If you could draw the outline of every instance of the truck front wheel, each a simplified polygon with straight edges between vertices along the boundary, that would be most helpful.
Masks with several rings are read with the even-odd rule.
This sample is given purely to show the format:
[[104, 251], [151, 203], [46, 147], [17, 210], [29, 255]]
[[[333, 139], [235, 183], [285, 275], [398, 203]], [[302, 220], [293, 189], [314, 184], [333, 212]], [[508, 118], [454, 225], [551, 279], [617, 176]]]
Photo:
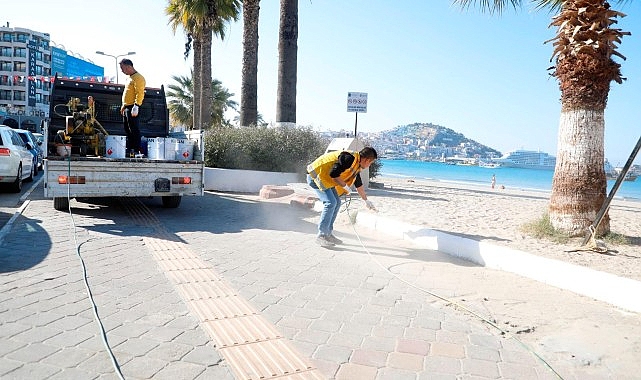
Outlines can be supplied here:
[[181, 201], [181, 196], [163, 196], [162, 199], [162, 204], [164, 208], [176, 208], [180, 205]]
[[58, 211], [68, 211], [69, 207], [69, 199], [66, 197], [54, 197], [53, 201], [54, 205], [54, 209]]

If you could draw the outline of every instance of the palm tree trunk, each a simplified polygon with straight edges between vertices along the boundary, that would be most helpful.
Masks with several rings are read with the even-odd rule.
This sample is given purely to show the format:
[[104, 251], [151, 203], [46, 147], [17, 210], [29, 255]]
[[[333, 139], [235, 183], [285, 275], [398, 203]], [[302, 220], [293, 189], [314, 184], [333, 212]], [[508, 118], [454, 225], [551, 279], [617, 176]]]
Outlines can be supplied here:
[[[612, 9], [606, 0], [575, 0], [563, 2], [561, 12], [553, 18], [552, 24], [559, 28], [555, 40], [555, 54], [557, 58], [554, 75], [558, 78], [562, 104], [558, 142], [558, 151], [549, 209], [550, 220], [554, 228], [567, 232], [571, 236], [584, 235], [594, 220], [606, 198], [607, 182], [604, 169], [604, 134], [605, 126], [604, 115], [611, 81], [622, 82], [620, 67], [612, 58], [616, 51], [616, 44], [622, 36], [630, 33], [612, 27], [622, 14]], [[596, 233], [602, 236], [610, 231], [609, 215], [605, 214]]]
[[201, 107], [202, 95], [201, 79], [202, 75], [202, 71], [201, 67], [202, 63], [201, 59], [202, 51], [201, 38], [194, 35], [193, 46], [193, 68], [193, 73], [192, 77], [193, 83], [193, 118], [194, 122], [193, 129], [202, 129]]
[[213, 102], [212, 79], [212, 29], [206, 27], [203, 31], [201, 65], [201, 87], [202, 91], [201, 112], [201, 120], [203, 129], [209, 129], [212, 125]]
[[[594, 220], [606, 197], [606, 189], [607, 183], [604, 170], [604, 135], [605, 123], [603, 110], [566, 110], [561, 113], [558, 136], [557, 166], [556, 165], [549, 208], [550, 221], [555, 228], [568, 232], [572, 236], [578, 236], [585, 233], [587, 228]], [[610, 230], [609, 217], [606, 213], [599, 227], [598, 234], [602, 234]]]
[[243, 58], [241, 95], [240, 116], [240, 125], [243, 126], [257, 125], [257, 79], [258, 57], [258, 44], [259, 6], [260, 0], [245, 0], [243, 4], [243, 20], [244, 24], [243, 35]]
[[296, 96], [297, 74], [297, 49], [298, 27], [298, 0], [280, 0], [280, 9], [279, 44], [278, 81], [276, 122], [296, 123]]

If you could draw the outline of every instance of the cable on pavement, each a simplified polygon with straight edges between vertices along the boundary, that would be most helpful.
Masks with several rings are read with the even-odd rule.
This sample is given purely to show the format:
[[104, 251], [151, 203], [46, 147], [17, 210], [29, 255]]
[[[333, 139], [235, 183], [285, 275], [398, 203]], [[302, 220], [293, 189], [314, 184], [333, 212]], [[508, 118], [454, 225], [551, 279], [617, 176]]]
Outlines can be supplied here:
[[374, 262], [386, 272], [398, 280], [409, 286], [443, 301], [457, 309], [462, 310], [486, 323], [499, 331], [502, 335], [513, 339], [542, 362], [544, 365], [560, 379], [563, 380], [563, 378], [547, 361], [526, 344], [516, 337], [503, 329], [495, 322], [473, 310], [451, 299], [440, 295], [406, 280], [391, 271], [377, 260], [371, 252], [367, 248], [363, 242], [355, 227], [355, 221], [350, 213], [350, 207], [352, 199], [351, 194], [345, 194], [345, 207], [341, 211], [346, 211], [354, 233], [363, 249]]
[[[67, 179], [67, 199], [68, 211], [70, 218], [75, 248], [76, 248], [76, 253], [81, 263], [83, 280], [88, 296], [88, 298], [92, 306], [92, 309], [95, 321], [98, 324], [103, 344], [110, 358], [113, 367], [120, 380], [124, 380], [124, 377], [122, 373], [118, 362], [109, 344], [103, 324], [99, 316], [97, 306], [94, 300], [93, 295], [88, 282], [86, 266], [81, 254], [81, 246], [87, 242], [85, 242], [78, 244], [76, 229], [77, 229], [71, 209], [70, 185], [71, 181]], [[67, 157], [68, 166], [67, 170], [68, 178], [71, 178], [70, 157], [70, 151]]]

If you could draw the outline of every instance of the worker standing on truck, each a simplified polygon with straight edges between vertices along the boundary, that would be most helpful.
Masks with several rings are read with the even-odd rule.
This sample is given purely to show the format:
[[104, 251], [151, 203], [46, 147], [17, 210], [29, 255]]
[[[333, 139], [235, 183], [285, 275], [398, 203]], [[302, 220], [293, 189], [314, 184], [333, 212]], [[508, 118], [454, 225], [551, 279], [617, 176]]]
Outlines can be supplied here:
[[128, 77], [122, 97], [122, 104], [120, 112], [123, 117], [124, 130], [127, 136], [127, 144], [126, 142], [127, 153], [131, 156], [140, 152], [141, 146], [141, 136], [139, 126], [139, 108], [142, 104], [144, 99], [144, 94], [146, 83], [145, 79], [140, 73], [135, 70], [131, 59], [124, 58], [119, 63], [121, 71], [125, 74], [130, 76]]

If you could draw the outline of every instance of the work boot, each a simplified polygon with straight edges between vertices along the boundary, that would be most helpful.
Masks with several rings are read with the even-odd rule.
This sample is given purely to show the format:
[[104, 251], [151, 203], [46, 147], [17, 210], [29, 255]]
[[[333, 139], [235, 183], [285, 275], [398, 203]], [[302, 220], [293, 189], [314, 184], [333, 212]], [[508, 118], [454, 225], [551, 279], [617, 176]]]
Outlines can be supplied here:
[[317, 244], [318, 244], [322, 247], [332, 247], [336, 244], [334, 243], [328, 239], [328, 237], [324, 235], [318, 235], [316, 239]]
[[332, 234], [329, 235], [325, 238], [332, 243], [337, 244], [342, 244], [343, 242], [342, 240], [336, 237]]

